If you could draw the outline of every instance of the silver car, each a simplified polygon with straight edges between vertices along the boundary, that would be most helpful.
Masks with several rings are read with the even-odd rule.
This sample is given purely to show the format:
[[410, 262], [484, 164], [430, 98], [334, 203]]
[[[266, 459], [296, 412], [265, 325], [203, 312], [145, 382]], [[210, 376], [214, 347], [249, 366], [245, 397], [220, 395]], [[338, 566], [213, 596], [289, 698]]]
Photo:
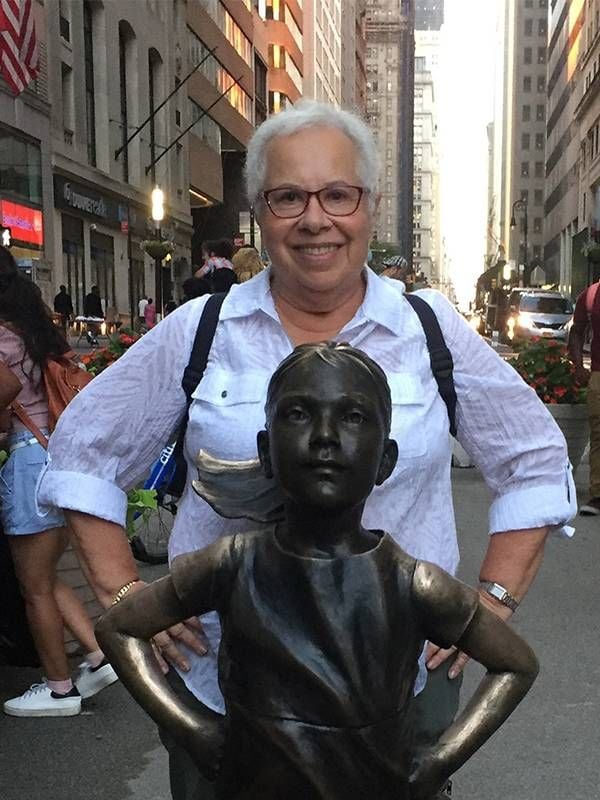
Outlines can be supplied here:
[[509, 339], [523, 339], [535, 337], [549, 338], [566, 342], [570, 328], [572, 324], [573, 308], [572, 300], [558, 292], [538, 290], [520, 291], [515, 304], [511, 304], [507, 321], [507, 335]]

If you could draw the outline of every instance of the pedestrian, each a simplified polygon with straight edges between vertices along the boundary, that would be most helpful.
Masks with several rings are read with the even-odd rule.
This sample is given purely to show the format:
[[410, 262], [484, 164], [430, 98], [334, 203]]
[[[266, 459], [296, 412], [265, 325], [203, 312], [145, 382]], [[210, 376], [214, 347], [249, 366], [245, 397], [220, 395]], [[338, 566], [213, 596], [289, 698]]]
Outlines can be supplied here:
[[164, 308], [164, 312], [165, 316], [166, 316], [171, 313], [177, 308], [177, 304], [173, 299], [169, 299], [165, 304]]
[[232, 259], [233, 268], [237, 278], [237, 283], [242, 283], [258, 274], [264, 269], [264, 265], [256, 248], [251, 245], [243, 245], [234, 255]]
[[182, 285], [183, 295], [182, 305], [192, 299], [206, 295], [211, 293], [211, 286], [207, 279], [191, 277], [185, 280]]
[[145, 326], [145, 321], [144, 312], [146, 307], [148, 303], [148, 299], [145, 294], [138, 302], [138, 327], [141, 332]]
[[212, 292], [227, 292], [236, 282], [236, 276], [232, 262], [234, 251], [233, 243], [228, 238], [203, 242], [202, 249], [204, 261], [203, 266], [194, 272], [194, 277], [206, 279], [210, 283]]
[[146, 330], [152, 329], [156, 324], [157, 309], [152, 298], [148, 298], [148, 301], [144, 309], [144, 321]]
[[60, 285], [59, 292], [54, 299], [54, 310], [60, 317], [60, 324], [66, 336], [68, 322], [72, 319], [74, 313], [71, 296], [67, 292], [65, 285]]
[[[216, 776], [215, 796], [226, 800], [286, 797], [348, 800], [353, 797], [395, 800], [410, 797], [431, 797], [507, 717], [527, 691], [537, 672], [537, 661], [527, 646], [505, 623], [478, 602], [477, 592], [430, 564], [410, 558], [385, 532], [366, 530], [360, 523], [367, 496], [392, 474], [398, 454], [397, 443], [388, 438], [392, 412], [390, 390], [381, 368], [361, 351], [342, 344], [299, 345], [276, 370], [267, 388], [266, 427], [257, 437], [265, 483], [273, 478], [283, 493], [283, 517], [267, 531], [224, 537], [200, 552], [174, 559], [169, 576], [119, 603], [103, 617], [96, 634], [128, 688], [155, 720], [189, 743], [188, 752], [207, 777]], [[218, 609], [224, 632], [219, 663], [219, 677], [228, 715], [216, 725], [213, 710], [201, 709], [194, 732], [188, 731], [187, 707], [161, 684], [150, 642], [151, 635], [206, 609]], [[474, 652], [489, 671], [467, 710], [445, 734], [443, 743], [415, 755], [411, 736], [414, 677], [424, 639]]]
[[[582, 385], [587, 386], [587, 405], [590, 435], [589, 470], [589, 500], [578, 509], [580, 514], [586, 516], [600, 515], [600, 290], [600, 281], [596, 281], [580, 293], [576, 301], [573, 319], [573, 324], [569, 333], [568, 346], [569, 355], [575, 367], [577, 379]], [[584, 343], [591, 334], [591, 371], [584, 367]]]
[[[271, 266], [252, 280], [233, 287], [223, 302], [207, 366], [192, 398], [185, 442], [188, 476], [169, 543], [171, 557], [197, 550], [223, 535], [256, 528], [249, 520], [228, 521], [192, 491], [197, 455], [202, 449], [218, 458], [241, 461], [255, 457], [257, 432], [263, 428], [266, 391], [270, 375], [295, 345], [333, 339], [357, 345], [381, 365], [391, 386], [393, 409], [391, 438], [397, 440], [401, 456], [391, 477], [366, 501], [364, 526], [387, 531], [411, 556], [428, 560], [454, 574], [459, 561], [450, 478], [451, 447], [448, 410], [439, 393], [423, 328], [400, 283], [380, 277], [364, 266], [377, 208], [378, 160], [372, 132], [358, 116], [324, 103], [303, 101], [263, 121], [248, 144], [246, 165], [248, 198], [255, 211]], [[102, 603], [109, 606], [116, 594], [136, 591], [142, 586], [123, 530], [126, 489], [133, 475], [149, 470], [165, 442], [172, 441], [187, 407], [182, 381], [206, 299], [184, 304], [88, 386], [68, 407], [50, 445], [51, 462], [40, 484], [40, 503], [66, 508]], [[481, 602], [507, 620], [534, 580], [549, 531], [566, 534], [576, 498], [564, 438], [549, 413], [511, 367], [483, 341], [439, 291], [424, 290], [418, 294], [436, 316], [452, 356], [457, 400], [457, 437], [481, 471], [491, 491], [490, 536], [479, 576]], [[153, 638], [175, 668], [167, 677], [193, 707], [195, 697], [216, 710], [224, 709], [217, 682], [218, 620], [211, 614], [201, 619], [209, 646], [200, 644], [187, 624]], [[456, 650], [427, 647], [415, 685], [419, 742], [428, 743], [446, 729], [458, 706], [460, 675], [468, 658]], [[188, 798], [186, 786], [195, 785], [196, 796], [210, 799], [212, 790], [170, 737], [162, 736], [169, 749], [174, 797]], [[183, 655], [174, 642], [182, 639], [189, 643]], [[507, 408], [519, 408], [519, 415], [505, 413]]]
[[[80, 713], [82, 697], [90, 697], [118, 678], [104, 657], [94, 636], [92, 623], [74, 591], [57, 577], [57, 562], [67, 546], [68, 536], [63, 514], [56, 508], [43, 517], [38, 511], [35, 499], [36, 484], [45, 461], [45, 451], [34, 434], [35, 425], [44, 436], [48, 436], [48, 405], [41, 374], [48, 359], [68, 352], [70, 348], [61, 332], [53, 323], [36, 286], [19, 274], [12, 257], [5, 248], [0, 248], [0, 361], [20, 383], [20, 390], [16, 398], [21, 408], [19, 416], [9, 414], [6, 448], [10, 456], [0, 471], [0, 516], [26, 606], [28, 623], [46, 677], [19, 696], [4, 702], [5, 714], [22, 717], [71, 716]], [[74, 634], [86, 654], [78, 677], [73, 684], [64, 644], [64, 626]]]
[[104, 320], [104, 313], [101, 300], [99, 286], [93, 285], [89, 293], [85, 296], [83, 306], [83, 315], [90, 320], [87, 323], [86, 339], [91, 346], [98, 346], [98, 336], [100, 332], [100, 323], [94, 320]]

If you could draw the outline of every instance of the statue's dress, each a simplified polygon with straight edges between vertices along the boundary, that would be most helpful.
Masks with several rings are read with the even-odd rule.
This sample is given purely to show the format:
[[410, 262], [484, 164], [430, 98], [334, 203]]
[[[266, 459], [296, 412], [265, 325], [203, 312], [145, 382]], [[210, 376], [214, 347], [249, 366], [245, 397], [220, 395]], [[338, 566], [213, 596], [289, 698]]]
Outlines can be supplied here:
[[[402, 800], [408, 797], [408, 777], [412, 751], [410, 712], [418, 661], [427, 628], [412, 600], [412, 582], [416, 561], [403, 552], [386, 533], [371, 551], [343, 558], [317, 559], [300, 557], [282, 550], [273, 531], [225, 537], [204, 550], [174, 560], [171, 572], [178, 595], [189, 614], [218, 609], [224, 631], [219, 656], [219, 680], [227, 711], [226, 755], [217, 785], [217, 797], [229, 800], [322, 800]], [[472, 617], [472, 607], [453, 626], [457, 640]]]

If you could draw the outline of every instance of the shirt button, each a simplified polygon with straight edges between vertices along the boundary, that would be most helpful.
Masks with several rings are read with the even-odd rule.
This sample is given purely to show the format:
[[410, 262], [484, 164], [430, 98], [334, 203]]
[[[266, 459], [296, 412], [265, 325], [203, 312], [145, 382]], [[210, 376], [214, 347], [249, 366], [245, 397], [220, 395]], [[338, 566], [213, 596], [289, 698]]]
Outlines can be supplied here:
[[226, 398], [228, 393], [227, 392], [226, 390], [223, 390], [221, 394], [222, 399], [223, 398]]

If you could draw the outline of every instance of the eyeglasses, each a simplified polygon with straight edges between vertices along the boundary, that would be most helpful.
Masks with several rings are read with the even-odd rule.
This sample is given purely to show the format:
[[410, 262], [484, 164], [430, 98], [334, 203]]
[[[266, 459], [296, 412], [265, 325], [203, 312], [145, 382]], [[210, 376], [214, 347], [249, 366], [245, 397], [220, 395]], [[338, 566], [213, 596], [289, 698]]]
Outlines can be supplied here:
[[262, 195], [272, 213], [279, 218], [295, 218], [300, 216], [306, 211], [311, 197], [316, 196], [320, 206], [326, 214], [337, 217], [353, 215], [358, 208], [363, 194], [369, 192], [362, 187], [343, 185], [326, 187], [317, 191], [309, 191], [297, 188], [286, 187], [276, 188], [266, 191]]

